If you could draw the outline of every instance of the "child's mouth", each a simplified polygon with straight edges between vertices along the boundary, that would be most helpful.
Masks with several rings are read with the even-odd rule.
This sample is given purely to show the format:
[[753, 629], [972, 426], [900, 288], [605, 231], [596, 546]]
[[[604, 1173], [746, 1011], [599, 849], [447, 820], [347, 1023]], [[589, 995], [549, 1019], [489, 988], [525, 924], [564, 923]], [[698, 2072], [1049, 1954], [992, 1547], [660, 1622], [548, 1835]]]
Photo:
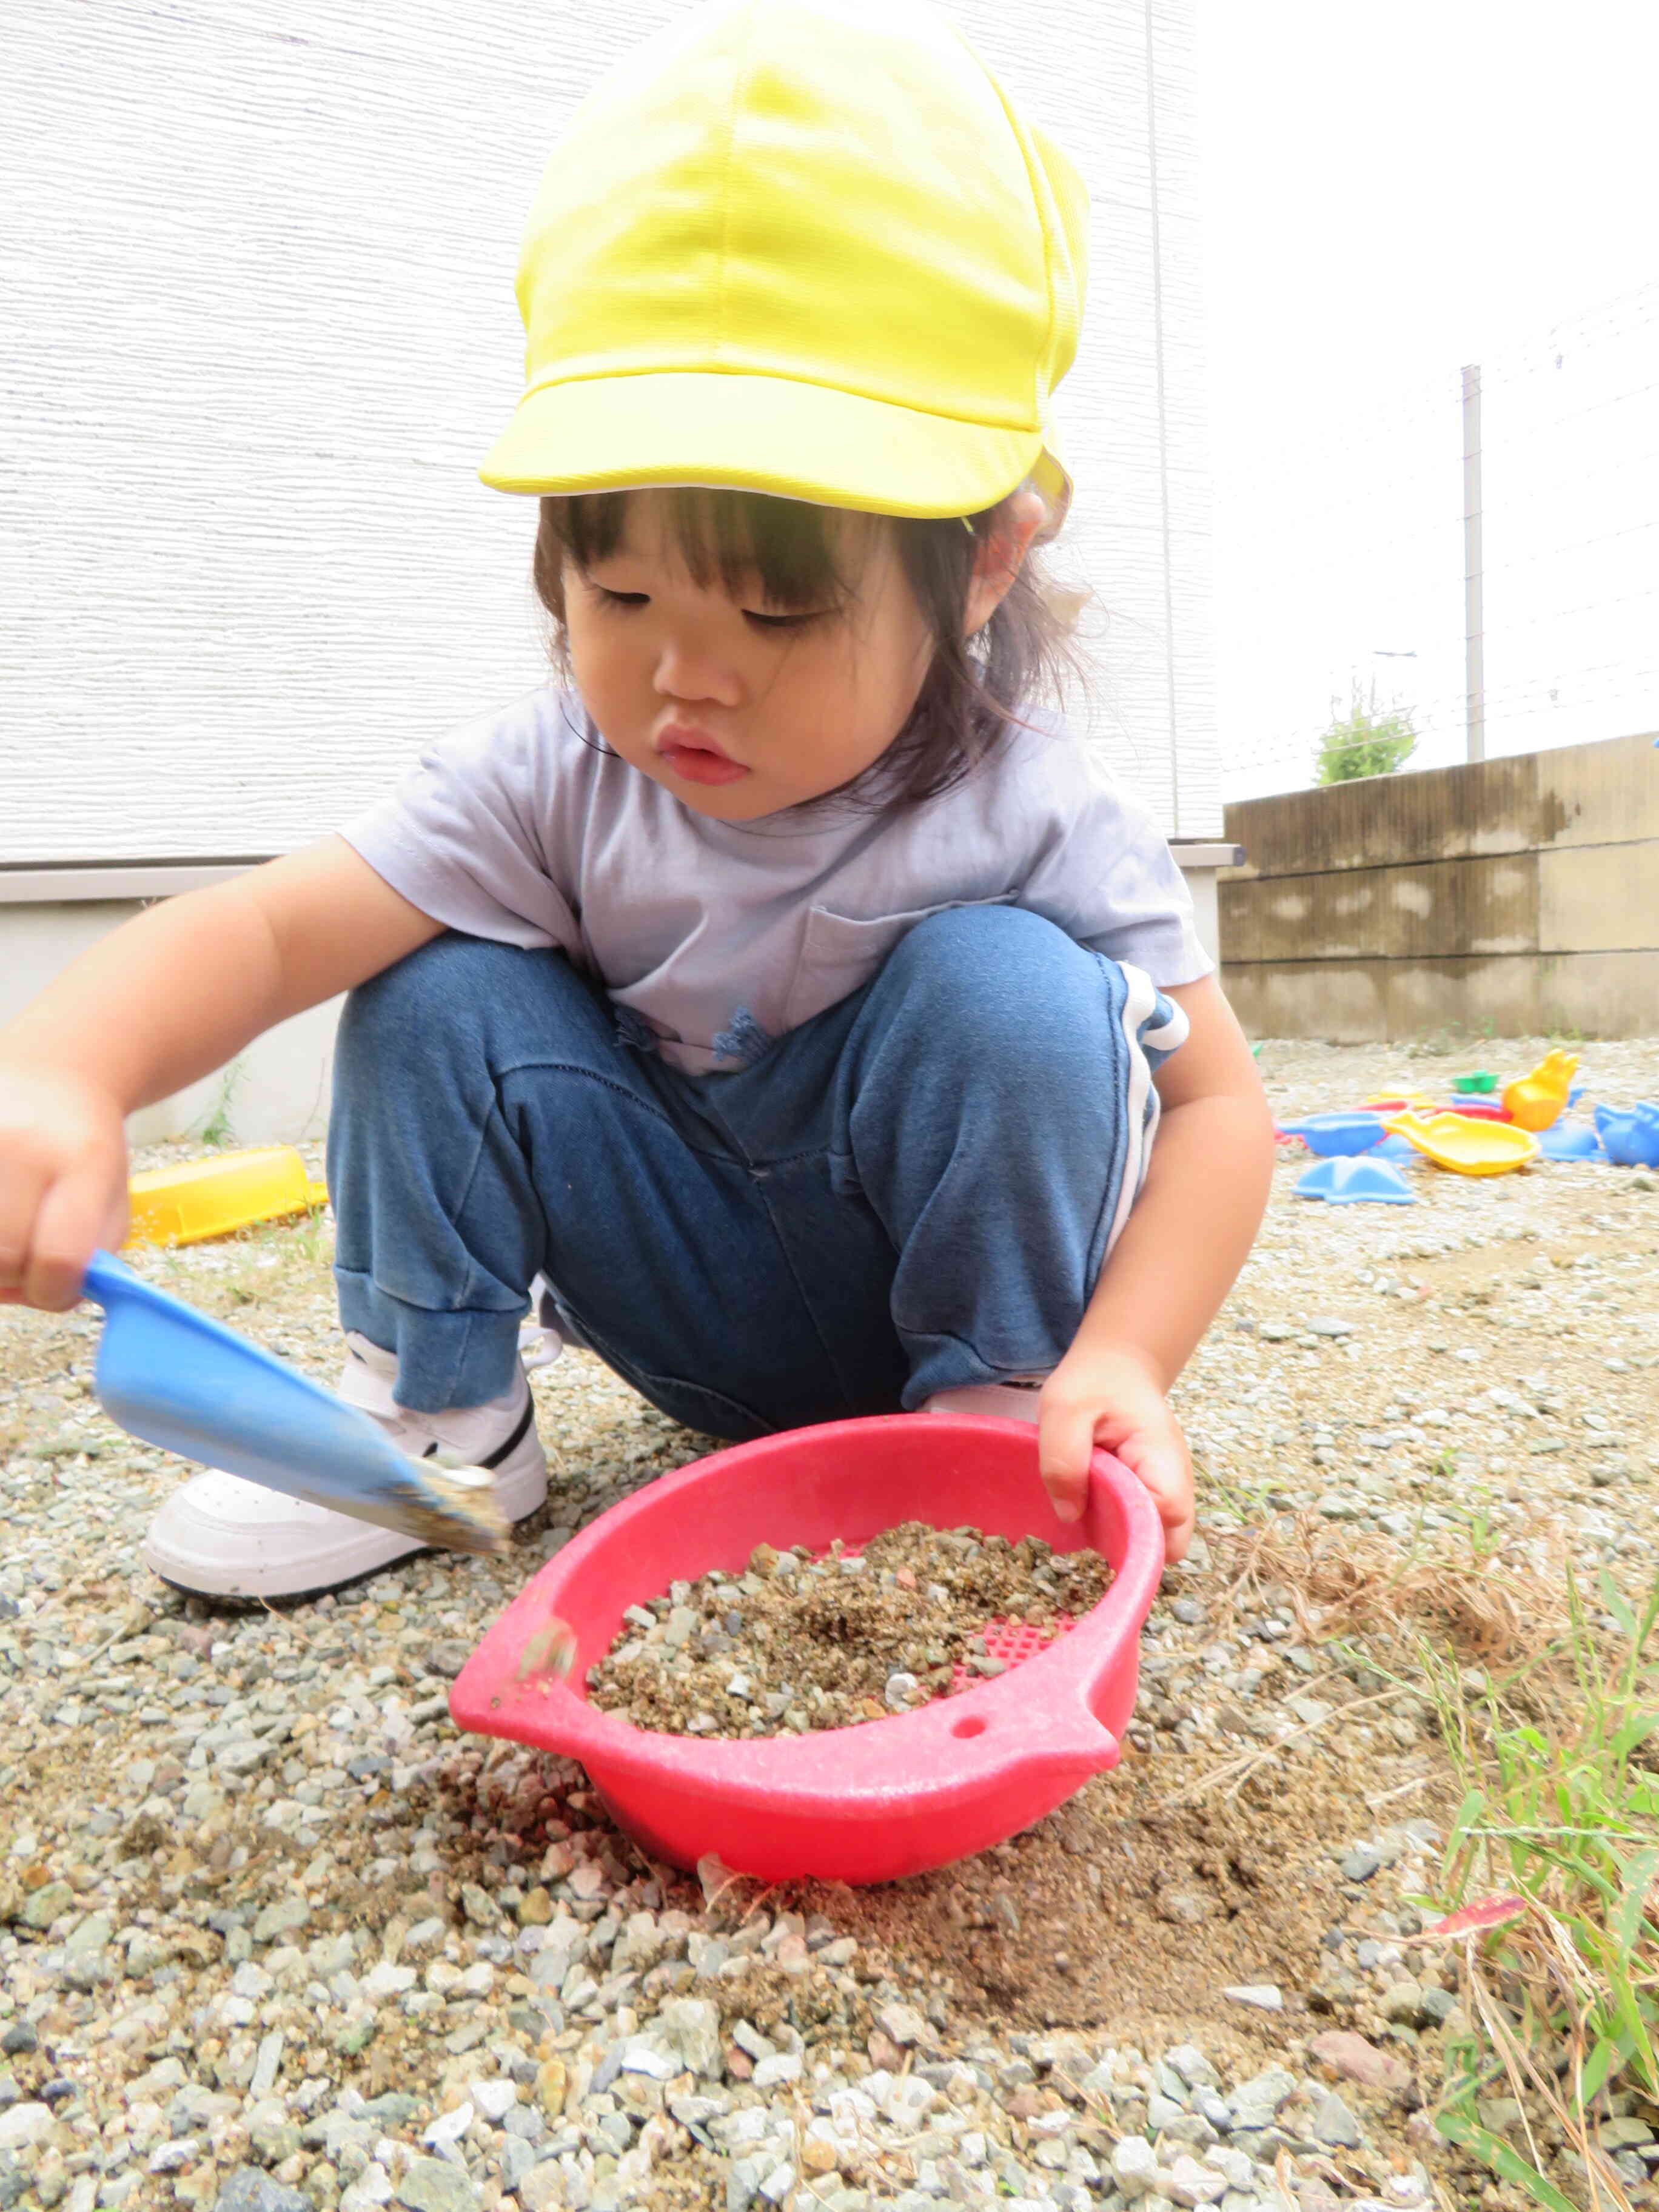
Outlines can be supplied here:
[[659, 754], [678, 776], [688, 781], [708, 785], [728, 784], [744, 778], [750, 771], [712, 746], [668, 737], [658, 745]]

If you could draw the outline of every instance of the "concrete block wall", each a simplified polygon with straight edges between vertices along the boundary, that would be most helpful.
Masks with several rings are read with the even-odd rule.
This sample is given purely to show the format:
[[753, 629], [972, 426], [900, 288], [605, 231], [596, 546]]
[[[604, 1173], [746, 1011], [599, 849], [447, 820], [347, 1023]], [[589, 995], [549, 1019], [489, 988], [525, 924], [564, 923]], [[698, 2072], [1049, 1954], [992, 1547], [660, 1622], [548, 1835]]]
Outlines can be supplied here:
[[1373, 779], [1233, 805], [1225, 810], [1226, 837], [1246, 848], [1243, 866], [1223, 872], [1218, 894], [1224, 983], [1249, 1033], [1353, 1042], [1405, 1038], [1437, 1028], [1492, 1026], [1502, 1034], [1643, 1035], [1659, 1031], [1659, 755], [1650, 733], [1453, 768]]

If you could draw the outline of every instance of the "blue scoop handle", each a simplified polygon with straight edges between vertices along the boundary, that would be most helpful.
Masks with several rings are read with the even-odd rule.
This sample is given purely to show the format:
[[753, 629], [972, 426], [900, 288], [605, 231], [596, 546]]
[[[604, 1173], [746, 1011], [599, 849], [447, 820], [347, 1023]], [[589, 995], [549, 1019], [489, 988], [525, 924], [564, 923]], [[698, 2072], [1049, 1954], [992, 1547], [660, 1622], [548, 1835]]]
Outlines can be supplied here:
[[270, 1489], [416, 1537], [422, 1543], [474, 1553], [504, 1549], [507, 1526], [487, 1482], [479, 1485], [407, 1457], [366, 1415], [203, 1313], [146, 1281], [113, 1255], [100, 1249], [87, 1267], [82, 1293], [102, 1307], [106, 1318], [96, 1364], [95, 1389], [106, 1413], [132, 1436], [184, 1457], [232, 1473]]

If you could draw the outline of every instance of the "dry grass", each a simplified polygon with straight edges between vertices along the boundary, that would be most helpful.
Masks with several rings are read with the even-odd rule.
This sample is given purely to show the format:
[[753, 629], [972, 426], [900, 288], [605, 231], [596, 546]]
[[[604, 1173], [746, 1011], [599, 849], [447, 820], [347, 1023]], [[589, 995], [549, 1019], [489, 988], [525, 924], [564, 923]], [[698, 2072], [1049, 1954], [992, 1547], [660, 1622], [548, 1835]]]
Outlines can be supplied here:
[[1422, 1543], [1407, 1547], [1383, 1532], [1332, 1522], [1309, 1509], [1216, 1540], [1227, 1601], [1236, 1613], [1278, 1605], [1291, 1611], [1304, 1638], [1357, 1635], [1382, 1655], [1413, 1655], [1423, 1636], [1468, 1662], [1490, 1667], [1547, 1668], [1571, 1632], [1563, 1546], [1559, 1533], [1547, 1528], [1528, 1533], [1528, 1547], [1541, 1549], [1545, 1561], [1498, 1555], [1482, 1542], [1479, 1528], [1432, 1531], [1433, 1551]]
[[[1632, 2193], [1595, 2139], [1601, 2121], [1632, 2109], [1650, 2126], [1659, 2113], [1659, 1787], [1650, 1758], [1659, 1721], [1659, 1585], [1637, 1611], [1604, 1576], [1598, 1587], [1612, 1628], [1591, 1633], [1582, 1593], [1569, 1585], [1574, 1697], [1559, 1698], [1541, 1718], [1517, 1711], [1504, 1683], [1471, 1701], [1455, 1673], [1443, 1668], [1437, 1685], [1442, 1731], [1468, 1788], [1453, 1826], [1444, 1873], [1462, 1965], [1470, 2032], [1462, 2049], [1449, 2045], [1440, 2130], [1553, 2212], [1577, 2193], [1594, 2212], [1629, 2212]], [[1497, 2138], [1482, 2124], [1478, 2105], [1484, 2086], [1500, 2071], [1519, 2109], [1526, 2148]]]
[[[1304, 1511], [1227, 1537], [1218, 1559], [1233, 1613], [1287, 1608], [1308, 1639], [1349, 1637], [1397, 1692], [1408, 1688], [1435, 1708], [1443, 1740], [1466, 1793], [1451, 1826], [1441, 1896], [1480, 1924], [1446, 1931], [1460, 1951], [1466, 2031], [1446, 2044], [1447, 2077], [1435, 2118], [1441, 2133], [1545, 2212], [1632, 2212], [1632, 2191], [1596, 2140], [1618, 2093], [1659, 2125], [1659, 1584], [1635, 1608], [1605, 1572], [1596, 1577], [1594, 1608], [1547, 1529], [1498, 1547], [1480, 1520], [1432, 1531], [1432, 1551]], [[1502, 2084], [1520, 2110], [1514, 2141], [1486, 2126], [1480, 2106]], [[1237, 1787], [1243, 1777], [1227, 1769], [1204, 1778]], [[1246, 1754], [1252, 1764], [1285, 1747]]]
[[[1455, 2083], [1438, 2124], [1448, 2138], [1472, 2150], [1501, 2178], [1515, 2182], [1549, 2212], [1559, 2212], [1547, 2169], [1553, 2162], [1548, 2147], [1540, 2142], [1532, 2114], [1548, 2115], [1563, 2142], [1583, 2161], [1584, 2197], [1593, 2211], [1634, 2212], [1627, 2185], [1591, 2136], [1594, 2095], [1586, 2095], [1586, 2070], [1596, 2047], [1591, 2023], [1606, 2000], [1606, 1990], [1562, 1923], [1538, 1898], [1528, 1897], [1524, 1911], [1504, 1926], [1501, 1958], [1491, 1955], [1473, 1933], [1462, 1939], [1462, 1986], [1473, 2025], [1499, 2062], [1511, 2096], [1519, 2106], [1526, 2152], [1494, 2136], [1472, 2116], [1473, 2094], [1458, 2094]], [[1474, 2041], [1468, 2050], [1471, 2088], [1479, 2077], [1483, 2046]], [[1556, 2023], [1554, 2036], [1539, 2033], [1540, 2023]]]

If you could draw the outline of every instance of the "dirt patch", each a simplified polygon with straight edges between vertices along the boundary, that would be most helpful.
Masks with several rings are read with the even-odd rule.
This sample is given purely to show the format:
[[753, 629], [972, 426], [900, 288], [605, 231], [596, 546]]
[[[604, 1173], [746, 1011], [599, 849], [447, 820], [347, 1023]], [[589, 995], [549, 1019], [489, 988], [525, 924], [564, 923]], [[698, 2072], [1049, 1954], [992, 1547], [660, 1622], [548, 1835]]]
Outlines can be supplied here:
[[1013, 1540], [968, 1528], [945, 1532], [910, 1521], [877, 1534], [857, 1553], [836, 1545], [822, 1558], [803, 1546], [781, 1553], [760, 1545], [740, 1577], [712, 1572], [634, 1608], [610, 1653], [589, 1671], [592, 1702], [645, 1727], [672, 1733], [751, 1737], [836, 1729], [886, 1717], [1004, 1671], [1011, 1631], [1027, 1657], [1098, 1602], [1111, 1582], [1111, 1568], [1094, 1552], [1056, 1553], [1035, 1536]]
[[[1170, 1806], [1169, 1762], [1127, 1759], [1032, 1830], [975, 1859], [877, 1890], [801, 1889], [787, 1898], [799, 1911], [823, 1911], [840, 1929], [925, 1969], [948, 1986], [953, 2018], [996, 2020], [1010, 2027], [1108, 2030], [1117, 2041], [1196, 2040], [1245, 2067], [1332, 2022], [1311, 2010], [1309, 1999], [1328, 1959], [1326, 1933], [1352, 1917], [1361, 1901], [1340, 1877], [1332, 1845], [1375, 1826], [1361, 1767], [1276, 1765], [1231, 1796], [1218, 1791], [1197, 1804]], [[1266, 1984], [1281, 1991], [1283, 2009], [1261, 2013], [1224, 1995], [1226, 1988]]]
[[[1656, 1250], [1652, 1230], [1643, 1221], [1636, 1221], [1622, 1231], [1606, 1231], [1592, 1235], [1578, 1234], [1553, 1235], [1547, 1249], [1529, 1245], [1518, 1255], [1511, 1255], [1509, 1268], [1495, 1263], [1493, 1251], [1485, 1245], [1473, 1250], [1421, 1255], [1413, 1261], [1413, 1271], [1436, 1295], [1445, 1296], [1467, 1289], [1503, 1290], [1507, 1276], [1516, 1281], [1534, 1277], [1540, 1287], [1556, 1283], [1566, 1300], [1574, 1289], [1570, 1277], [1576, 1262], [1584, 1260], [1616, 1266], [1651, 1257]], [[1621, 1187], [1615, 1183], [1607, 1196], [1622, 1196]]]

